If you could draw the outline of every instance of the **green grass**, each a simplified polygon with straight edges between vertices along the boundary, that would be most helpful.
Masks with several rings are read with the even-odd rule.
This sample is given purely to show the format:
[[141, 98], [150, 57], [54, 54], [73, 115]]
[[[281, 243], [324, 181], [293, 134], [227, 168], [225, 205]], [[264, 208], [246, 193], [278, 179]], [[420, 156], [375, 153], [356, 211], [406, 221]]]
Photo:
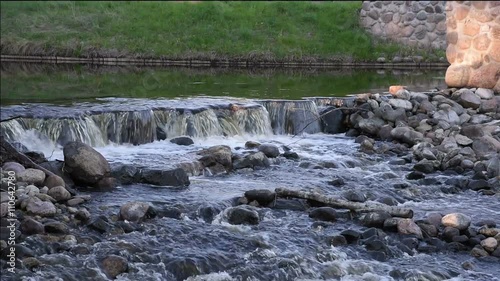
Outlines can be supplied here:
[[358, 22], [358, 12], [361, 7], [361, 1], [351, 1], [314, 3], [310, 2], [277, 2], [225, 1], [193, 3], [165, 2], [79, 2], [1, 2], [1, 54], [89, 56], [129, 56], [183, 58], [236, 58], [260, 60], [343, 60], [372, 61], [380, 56], [407, 55], [421, 55], [432, 60], [444, 55], [444, 51], [422, 51], [404, 48], [397, 44], [377, 42], [360, 28]]
[[269, 69], [263, 69], [256, 71], [220, 69], [187, 69], [141, 68], [137, 69], [115, 68], [91, 68], [84, 66], [71, 66], [55, 67], [51, 65], [24, 65], [3, 63], [0, 79], [0, 105], [18, 104], [25, 102], [44, 102], [66, 104], [78, 101], [94, 101], [98, 97], [163, 98], [203, 96], [227, 96], [260, 99], [299, 99], [303, 97], [326, 96], [344, 96], [349, 94], [373, 91], [386, 91], [390, 85], [402, 83], [414, 91], [416, 86], [426, 90], [443, 83], [431, 77], [442, 76], [443, 71], [420, 72], [414, 70], [405, 75], [393, 75], [389, 70], [383, 76], [374, 70], [370, 71], [359, 70], [353, 71], [277, 71]]

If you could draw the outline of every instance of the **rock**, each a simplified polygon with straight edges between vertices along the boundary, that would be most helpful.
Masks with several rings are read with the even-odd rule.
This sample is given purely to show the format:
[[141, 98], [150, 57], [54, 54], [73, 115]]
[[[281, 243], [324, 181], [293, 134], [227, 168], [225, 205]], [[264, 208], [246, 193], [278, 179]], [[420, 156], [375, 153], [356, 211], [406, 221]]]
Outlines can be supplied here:
[[494, 96], [494, 91], [492, 89], [478, 88], [474, 93], [482, 99], [484, 99], [488, 100], [493, 98]]
[[393, 93], [393, 97], [399, 99], [410, 100], [411, 96], [410, 92], [405, 89], [399, 89], [394, 95]]
[[471, 91], [469, 90], [464, 90], [459, 97], [458, 102], [461, 105], [466, 108], [470, 108], [475, 109], [479, 108], [479, 107], [481, 103], [481, 99]]
[[228, 222], [231, 224], [237, 225], [242, 224], [248, 224], [255, 225], [259, 223], [259, 215], [255, 208], [247, 205], [242, 205], [240, 206], [232, 207], [227, 210], [227, 214]]
[[98, 152], [87, 144], [80, 142], [70, 142], [65, 145], [63, 150], [65, 166], [65, 171], [70, 174], [73, 181], [78, 184], [93, 185], [97, 184], [99, 180], [109, 175], [111, 170], [108, 161]]
[[67, 234], [69, 233], [69, 229], [67, 225], [61, 222], [56, 221], [53, 221], [45, 223], [44, 228], [47, 233], [60, 234]]
[[472, 190], [477, 191], [483, 189], [489, 189], [490, 187], [488, 181], [484, 180], [485, 179], [481, 179], [479, 180], [470, 180], [467, 187]]
[[45, 178], [45, 174], [43, 171], [36, 169], [28, 168], [30, 169], [25, 169], [25, 170], [16, 174], [17, 180], [19, 182], [25, 182], [29, 184], [33, 184], [37, 186], [41, 186], [44, 182]]
[[225, 167], [228, 171], [232, 169], [232, 152], [230, 147], [225, 145], [214, 146], [203, 150], [197, 153], [203, 156], [205, 156], [198, 160], [206, 167], [212, 166], [218, 163]]
[[114, 228], [113, 224], [109, 222], [108, 218], [102, 215], [96, 218], [88, 224], [88, 227], [97, 231], [102, 234], [105, 233], [110, 233], [113, 229]]
[[347, 241], [348, 244], [351, 244], [359, 240], [360, 236], [359, 232], [358, 232], [354, 230], [348, 229], [341, 232], [340, 235], [344, 236]]
[[159, 126], [157, 126], [156, 129], [156, 136], [157, 140], [162, 141], [160, 140], [165, 140], [167, 137], [167, 135], [164, 129]]
[[459, 134], [458, 134], [454, 136], [455, 139], [458, 144], [463, 146], [467, 146], [473, 143], [473, 140], [463, 135]]
[[365, 226], [370, 227], [377, 227], [382, 228], [385, 220], [392, 217], [389, 213], [382, 211], [378, 211], [380, 212], [372, 212], [365, 214], [365, 215], [362, 220], [362, 224]]
[[[401, 85], [394, 85], [389, 87], [389, 93], [394, 96], [397, 92], [401, 90], [405, 90], [406, 87]], [[391, 61], [395, 62], [396, 57]]]
[[101, 191], [108, 190], [112, 189], [112, 188], [116, 187], [117, 183], [116, 179], [112, 177], [105, 177], [101, 179], [100, 179], [95, 186], [96, 187], [100, 189]]
[[268, 144], [261, 144], [258, 148], [259, 151], [264, 153], [267, 157], [274, 158], [278, 157], [280, 154], [279, 149], [276, 145]]
[[260, 205], [265, 206], [273, 202], [275, 199], [276, 194], [273, 192], [269, 190], [263, 189], [257, 189], [253, 190], [250, 190], [245, 192], [245, 196], [250, 202], [256, 200]]
[[71, 194], [63, 187], [61, 186], [57, 186], [52, 188], [46, 193], [57, 201], [65, 201], [70, 199], [71, 198]]
[[35, 199], [37, 200], [30, 200], [27, 205], [26, 208], [27, 211], [34, 215], [38, 215], [43, 217], [48, 216], [52, 216], [56, 214], [57, 210], [53, 203], [52, 203], [48, 201], [42, 201], [39, 199]]
[[392, 138], [403, 142], [413, 146], [415, 144], [420, 140], [424, 138], [422, 133], [415, 131], [408, 127], [397, 127], [393, 129], [392, 128], [391, 134]]
[[309, 217], [315, 219], [325, 221], [336, 221], [337, 219], [337, 214], [336, 210], [330, 207], [320, 207], [313, 210], [309, 213]]
[[16, 162], [5, 162], [3, 166], [2, 165], [2, 170], [5, 171], [13, 171], [17, 174], [21, 173], [21, 172], [25, 171], [25, 167], [20, 164]]
[[298, 159], [300, 158], [298, 154], [296, 152], [286, 151], [283, 153], [283, 157], [285, 157], [287, 159]]
[[407, 174], [406, 178], [409, 180], [415, 180], [425, 178], [425, 174], [419, 171], [413, 171], [408, 174]]
[[112, 279], [116, 279], [117, 276], [123, 273], [128, 271], [128, 262], [125, 258], [118, 256], [114, 255], [110, 255], [106, 257], [101, 261], [101, 267], [108, 278]]
[[477, 258], [489, 256], [488, 252], [483, 249], [480, 245], [476, 245], [471, 251], [470, 255]]
[[463, 126], [460, 133], [474, 140], [480, 138], [485, 135], [485, 134], [482, 127], [479, 125], [466, 125], [464, 126]]
[[261, 144], [259, 142], [251, 141], [247, 141], [245, 144], [245, 148], [248, 149], [258, 148]]
[[401, 108], [407, 111], [411, 110], [413, 106], [412, 105], [408, 100], [398, 99], [390, 99], [388, 103], [396, 109], [399, 108]]
[[50, 189], [54, 187], [59, 186], [65, 187], [66, 186], [64, 180], [60, 177], [56, 175], [51, 175], [46, 178], [44, 184], [42, 184]]
[[91, 219], [91, 215], [87, 209], [83, 208], [82, 209], [78, 211], [75, 215], [75, 218], [81, 221], [86, 222], [90, 220]]
[[170, 140], [170, 142], [179, 145], [186, 146], [193, 145], [194, 143], [194, 142], [190, 137], [182, 136], [181, 137], [177, 137]]
[[498, 228], [494, 228], [482, 227], [484, 228], [480, 228], [478, 232], [483, 235], [487, 237], [493, 237], [500, 233], [500, 229]]
[[130, 165], [121, 165], [117, 168], [113, 169], [113, 170], [111, 174], [113, 177], [117, 179], [120, 184], [127, 185], [140, 182], [140, 173], [138, 168], [134, 166]]
[[43, 234], [45, 231], [44, 225], [41, 223], [31, 218], [27, 217], [21, 222], [20, 229], [21, 233], [28, 236], [30, 235], [39, 234]]
[[492, 141], [488, 136], [484, 136], [474, 140], [472, 144], [472, 148], [476, 155], [480, 158], [487, 158], [492, 152], [496, 152], [497, 151], [497, 147], [495, 145], [494, 140]]
[[184, 187], [190, 185], [189, 177], [184, 170], [180, 168], [177, 168], [172, 170], [162, 170], [144, 169], [140, 171], [139, 176], [139, 181], [142, 183], [154, 185], [159, 186], [163, 186]]
[[430, 160], [424, 159], [415, 164], [413, 168], [416, 172], [417, 171], [424, 173], [430, 173], [434, 172], [435, 168], [434, 167], [434, 162]]
[[83, 198], [77, 197], [76, 198], [70, 199], [66, 202], [66, 205], [71, 206], [75, 206], [80, 204], [86, 201]]
[[23, 265], [27, 268], [27, 269], [32, 270], [37, 267], [41, 266], [41, 262], [37, 259], [33, 257], [27, 257], [22, 260]]
[[335, 134], [347, 132], [347, 128], [344, 123], [345, 115], [342, 110], [336, 108], [332, 106], [326, 108], [319, 112], [321, 120], [322, 132], [330, 134]]
[[35, 196], [35, 195], [40, 193], [39, 187], [38, 189], [37, 187], [33, 185], [29, 185], [25, 187], [25, 193], [29, 196]]
[[440, 110], [436, 112], [432, 115], [432, 117], [438, 120], [442, 120], [445, 121], [451, 125], [456, 125], [460, 123], [460, 118], [457, 113], [453, 110], [452, 109], [448, 109], [446, 110]]
[[397, 227], [398, 233], [409, 235], [407, 234], [415, 235], [419, 238], [422, 239], [423, 237], [422, 232], [418, 225], [411, 219], [399, 219], [397, 222]]
[[270, 165], [270, 161], [264, 153], [259, 151], [259, 152], [249, 154], [242, 159], [235, 160], [233, 164], [233, 168], [236, 169], [250, 168], [265, 167], [269, 167]]
[[343, 197], [350, 201], [355, 202], [365, 202], [367, 199], [364, 193], [354, 190], [348, 190], [342, 193]]
[[461, 213], [450, 213], [452, 214], [445, 215], [442, 219], [441, 223], [445, 226], [453, 227], [458, 229], [459, 230], [464, 230], [468, 228], [470, 226], [471, 222], [471, 218], [468, 216]]
[[456, 228], [448, 226], [446, 227], [445, 227], [441, 235], [443, 235], [442, 236], [444, 240], [449, 242], [453, 241], [453, 237], [459, 236], [460, 235], [460, 231]]
[[439, 232], [438, 231], [437, 227], [431, 224], [430, 224], [420, 223], [422, 224], [418, 224], [422, 232], [422, 234], [424, 234], [430, 237], [437, 237]]
[[498, 241], [494, 238], [492, 237], [488, 237], [490, 238], [487, 238], [482, 241], [481, 242], [481, 246], [487, 251], [491, 253], [492, 252], [496, 249], [498, 245]]
[[366, 119], [362, 119], [358, 124], [359, 127], [362, 131], [367, 133], [371, 135], [377, 135], [380, 129], [385, 123], [386, 122], [379, 118], [374, 118]]
[[144, 202], [134, 201], [133, 202], [129, 202], [122, 206], [121, 207], [119, 213], [119, 219], [134, 222], [140, 222], [155, 215], [150, 211], [154, 211], [149, 204]]
[[345, 245], [347, 244], [347, 240], [344, 236], [340, 235], [335, 235], [328, 238], [328, 244], [329, 244], [335, 247]]

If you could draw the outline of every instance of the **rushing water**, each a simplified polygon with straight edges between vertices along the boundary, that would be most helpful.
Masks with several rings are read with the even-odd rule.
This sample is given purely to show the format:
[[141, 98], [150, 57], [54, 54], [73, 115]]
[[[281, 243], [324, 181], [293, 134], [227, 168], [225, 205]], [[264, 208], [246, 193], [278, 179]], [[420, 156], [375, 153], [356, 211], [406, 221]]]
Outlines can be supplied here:
[[[99, 265], [99, 260], [109, 254], [117, 254], [129, 260], [129, 271], [119, 276], [118, 280], [482, 280], [499, 280], [500, 266], [496, 263], [472, 258], [468, 253], [408, 254], [395, 247], [389, 247], [387, 259], [380, 259], [361, 245], [333, 246], [326, 242], [328, 238], [346, 229], [365, 230], [353, 220], [342, 219], [334, 223], [318, 223], [308, 217], [307, 211], [276, 208], [260, 208], [261, 221], [257, 226], [228, 225], [225, 210], [233, 204], [233, 200], [251, 189], [274, 189], [280, 187], [315, 190], [330, 195], [341, 195], [348, 190], [362, 191], [371, 201], [390, 196], [401, 206], [413, 208], [416, 219], [423, 218], [427, 213], [459, 211], [470, 215], [474, 221], [487, 218], [500, 223], [498, 198], [485, 196], [469, 191], [457, 194], [449, 194], [444, 183], [447, 178], [461, 175], [434, 174], [435, 183], [418, 185], [404, 178], [411, 169], [410, 164], [398, 165], [388, 163], [398, 157], [393, 153], [382, 155], [361, 153], [353, 139], [340, 135], [322, 134], [320, 124], [313, 124], [302, 130], [324, 105], [319, 98], [300, 101], [239, 98], [190, 98], [173, 99], [100, 98], [91, 102], [85, 99], [69, 105], [28, 104], [2, 107], [2, 119], [14, 116], [24, 117], [2, 123], [2, 130], [11, 140], [21, 142], [30, 149], [41, 151], [51, 159], [63, 159], [61, 144], [70, 140], [81, 140], [94, 146], [112, 165], [129, 164], [162, 169], [177, 164], [196, 160], [200, 149], [222, 144], [229, 145], [235, 153], [243, 153], [245, 141], [251, 140], [278, 145], [283, 153], [283, 144], [300, 155], [300, 161], [276, 158], [269, 169], [251, 171], [243, 169], [230, 174], [217, 176], [199, 175], [190, 177], [191, 185], [185, 190], [139, 185], [120, 186], [115, 190], [103, 193], [91, 192], [92, 200], [84, 204], [94, 216], [103, 215], [113, 218], [124, 203], [134, 200], [148, 202], [158, 210], [176, 207], [182, 212], [181, 219], [167, 218], [150, 219], [142, 224], [143, 230], [124, 234], [100, 236], [83, 227], [77, 235], [91, 238], [94, 242], [84, 246], [90, 254], [57, 253], [49, 251], [38, 258], [44, 265], [33, 271], [19, 271], [17, 278], [25, 280], [107, 280]], [[181, 146], [168, 142], [171, 137], [190, 134], [195, 145]], [[343, 178], [345, 185], [337, 187], [327, 183], [335, 178]], [[475, 264], [472, 270], [464, 270], [460, 264], [470, 260]], [[27, 238], [27, 246], [41, 245], [39, 238]], [[158, 127], [166, 134], [167, 140], [158, 140]], [[397, 183], [408, 183], [404, 189]], [[388, 241], [397, 240], [389, 235]], [[2, 82], [2, 98], [5, 89]]]

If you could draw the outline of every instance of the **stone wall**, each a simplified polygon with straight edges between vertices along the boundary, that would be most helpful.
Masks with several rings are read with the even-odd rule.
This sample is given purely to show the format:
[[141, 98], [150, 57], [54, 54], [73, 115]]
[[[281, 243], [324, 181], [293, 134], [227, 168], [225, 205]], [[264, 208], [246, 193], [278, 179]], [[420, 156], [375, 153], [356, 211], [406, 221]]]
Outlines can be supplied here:
[[451, 66], [447, 69], [445, 81], [449, 87], [472, 87], [493, 89], [500, 94], [500, 1], [449, 1], [446, 3], [447, 19], [447, 36], [448, 46], [446, 52], [447, 58]]
[[361, 25], [369, 32], [376, 37], [386, 40], [392, 40], [407, 45], [422, 48], [446, 49], [446, 24], [445, 1], [363, 1], [360, 17]]

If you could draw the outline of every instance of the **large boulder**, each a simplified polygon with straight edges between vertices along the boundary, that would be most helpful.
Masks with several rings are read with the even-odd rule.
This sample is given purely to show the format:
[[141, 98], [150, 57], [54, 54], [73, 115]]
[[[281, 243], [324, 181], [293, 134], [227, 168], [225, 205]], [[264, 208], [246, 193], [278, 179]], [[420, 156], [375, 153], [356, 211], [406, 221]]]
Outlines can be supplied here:
[[29, 168], [21, 172], [16, 174], [17, 178], [17, 181], [21, 182], [25, 182], [29, 184], [33, 184], [37, 186], [39, 186], [43, 184], [45, 180], [45, 174], [43, 171], [36, 169]]
[[322, 129], [323, 133], [334, 134], [343, 133], [347, 131], [347, 128], [344, 123], [345, 115], [342, 110], [338, 109], [334, 107], [328, 107], [320, 112]]
[[147, 218], [154, 216], [154, 210], [148, 203], [135, 201], [133, 202], [129, 202], [122, 206], [121, 206], [119, 214], [119, 219], [134, 222], [140, 222]]
[[65, 169], [70, 175], [73, 180], [78, 184], [95, 185], [102, 179], [109, 176], [111, 170], [108, 161], [98, 152], [87, 144], [80, 142], [70, 142], [65, 145], [63, 151], [64, 155]]
[[141, 183], [151, 184], [159, 186], [169, 186], [180, 187], [189, 186], [190, 182], [188, 176], [184, 170], [180, 168], [177, 168], [172, 170], [164, 170], [144, 169], [139, 172], [139, 178]]

